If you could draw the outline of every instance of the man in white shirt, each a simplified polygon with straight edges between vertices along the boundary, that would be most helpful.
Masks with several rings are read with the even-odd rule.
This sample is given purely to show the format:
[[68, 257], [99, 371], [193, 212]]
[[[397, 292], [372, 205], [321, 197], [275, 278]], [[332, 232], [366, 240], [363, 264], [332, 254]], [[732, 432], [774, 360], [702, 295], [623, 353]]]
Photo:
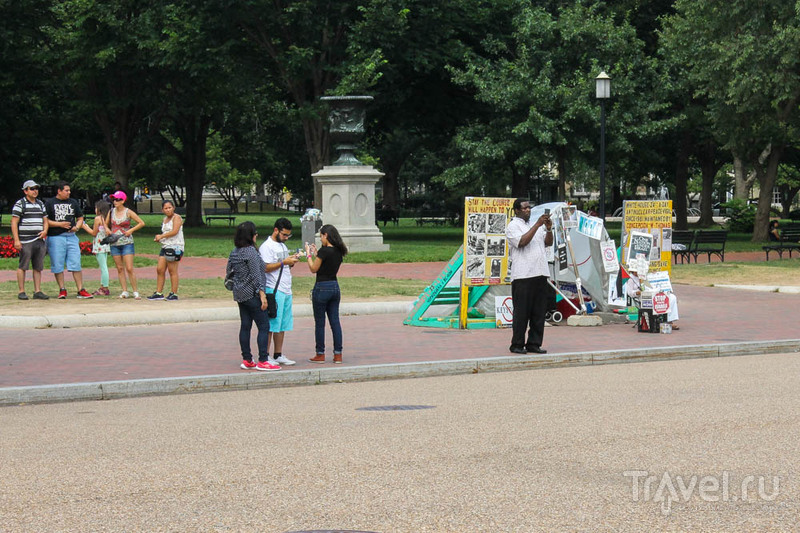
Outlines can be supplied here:
[[534, 222], [530, 221], [531, 205], [527, 200], [518, 197], [513, 204], [515, 215], [505, 231], [509, 246], [510, 274], [512, 282], [512, 299], [514, 308], [510, 351], [517, 354], [534, 353], [547, 353], [541, 347], [543, 340], [545, 317], [549, 296], [551, 289], [547, 281], [549, 277], [549, 269], [546, 257], [546, 247], [553, 244], [552, 222], [549, 214], [543, 214]]
[[298, 261], [298, 254], [290, 255], [287, 247], [284, 243], [291, 237], [292, 224], [287, 218], [279, 218], [275, 222], [272, 234], [264, 242], [258, 250], [266, 265], [267, 286], [265, 292], [272, 292], [278, 284], [275, 296], [277, 307], [277, 316], [270, 319], [270, 329], [268, 345], [274, 341], [274, 349], [273, 356], [268, 359], [271, 364], [295, 365], [295, 361], [288, 359], [282, 352], [285, 332], [293, 330], [292, 301], [292, 278], [291, 269]]

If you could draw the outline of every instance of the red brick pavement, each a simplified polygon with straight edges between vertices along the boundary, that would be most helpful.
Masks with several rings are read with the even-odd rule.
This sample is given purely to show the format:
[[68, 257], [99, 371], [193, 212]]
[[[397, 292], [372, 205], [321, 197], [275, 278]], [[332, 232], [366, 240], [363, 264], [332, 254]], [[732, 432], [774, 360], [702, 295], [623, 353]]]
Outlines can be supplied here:
[[[343, 264], [339, 275], [347, 277], [374, 277], [378, 276], [399, 279], [420, 279], [433, 281], [441, 272], [447, 262], [427, 262], [423, 263], [403, 263]], [[186, 257], [180, 263], [180, 276], [185, 279], [204, 279], [222, 277], [225, 269], [226, 258]], [[730, 252], [726, 254], [727, 261], [760, 262], [765, 261], [765, 254], [761, 252]], [[156, 279], [155, 267], [141, 267], [136, 269], [137, 279]], [[100, 277], [99, 269], [95, 268], [83, 269], [84, 279], [89, 282], [99, 281]], [[0, 271], [0, 282], [16, 280], [16, 272], [12, 270]], [[296, 268], [292, 270], [294, 276], [303, 277], [312, 276], [307, 268]], [[54, 279], [50, 272], [46, 271], [43, 276], [45, 281], [50, 281]], [[111, 265], [110, 270], [112, 282], [116, 279], [116, 269]], [[707, 257], [699, 257], [699, 263], [707, 263]], [[66, 281], [71, 282], [69, 274]], [[711, 261], [717, 262], [718, 258]]]
[[[425, 262], [421, 263], [392, 263], [352, 264], [346, 263], [342, 265], [339, 275], [345, 277], [356, 277], [360, 276], [373, 277], [384, 277], [398, 279], [420, 279], [433, 281], [441, 272], [447, 262]], [[224, 276], [227, 259], [223, 258], [191, 257], [186, 257], [180, 262], [179, 273], [182, 279], [199, 279], [220, 278]], [[136, 268], [137, 279], [156, 279], [156, 270], [154, 266]], [[83, 269], [83, 277], [85, 281], [92, 282], [100, 280], [100, 271], [96, 268]], [[305, 277], [312, 276], [308, 268], [301, 264], [292, 270], [295, 277]], [[0, 282], [16, 280], [16, 270], [11, 270], [0, 271]], [[112, 283], [116, 280], [117, 275], [115, 267], [109, 266]], [[51, 281], [55, 278], [49, 271], [45, 271], [43, 277], [45, 281]], [[71, 284], [71, 276], [67, 273], [67, 282]], [[30, 274], [26, 277], [30, 280]]]
[[[239, 372], [238, 327], [237, 322], [207, 322], [203, 323], [107, 328], [86, 328], [51, 330], [0, 330], [0, 387], [225, 374]], [[624, 324], [582, 328], [563, 326], [546, 328], [544, 347], [552, 354], [644, 347], [684, 346], [800, 338], [797, 328], [800, 317], [800, 296], [703, 287], [680, 286], [680, 330], [668, 335], [640, 333]], [[510, 336], [509, 330], [451, 330], [402, 326], [403, 315], [343, 316], [345, 363], [351, 365], [429, 361], [507, 356]], [[287, 333], [285, 353], [298, 361], [297, 369], [319, 367], [306, 361], [314, 352], [313, 320], [307, 317], [295, 320], [295, 331]]]

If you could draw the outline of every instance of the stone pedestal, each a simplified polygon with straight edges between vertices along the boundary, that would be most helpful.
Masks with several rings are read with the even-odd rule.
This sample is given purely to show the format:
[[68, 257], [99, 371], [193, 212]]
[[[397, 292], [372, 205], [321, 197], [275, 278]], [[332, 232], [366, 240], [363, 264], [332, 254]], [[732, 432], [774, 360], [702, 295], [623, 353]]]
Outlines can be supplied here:
[[327, 166], [312, 175], [322, 188], [322, 224], [331, 224], [336, 227], [349, 250], [353, 252], [374, 251], [389, 251], [389, 245], [384, 244], [382, 235], [376, 224], [375, 215], [375, 184], [384, 174], [370, 166], [362, 165], [340, 165], [336, 166]]

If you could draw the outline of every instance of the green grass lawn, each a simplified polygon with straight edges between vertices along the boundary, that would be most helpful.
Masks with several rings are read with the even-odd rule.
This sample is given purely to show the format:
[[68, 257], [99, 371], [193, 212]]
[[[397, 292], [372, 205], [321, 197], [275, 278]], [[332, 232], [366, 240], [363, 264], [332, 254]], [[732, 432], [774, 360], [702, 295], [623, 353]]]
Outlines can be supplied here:
[[[353, 263], [448, 261], [463, 242], [463, 227], [417, 226], [414, 219], [402, 218], [398, 226], [390, 224], [379, 227], [384, 236], [384, 242], [392, 247], [389, 252], [365, 252], [349, 254], [345, 262]], [[214, 221], [213, 225], [200, 228], [184, 228], [187, 256], [204, 257], [227, 257], [233, 245], [234, 228], [221, 221]], [[160, 231], [161, 214], [146, 214], [142, 216], [147, 226], [135, 234], [137, 254], [157, 254], [161, 246], [152, 239]], [[271, 233], [273, 223], [278, 216], [285, 216], [285, 213], [239, 213], [236, 219], [238, 223], [248, 220], [253, 221], [259, 230], [259, 243]], [[729, 233], [725, 251], [761, 251], [762, 243], [752, 243], [750, 234]], [[291, 250], [302, 248], [300, 218], [296, 215], [289, 215], [295, 228], [293, 237], [287, 244]], [[620, 222], [609, 222], [606, 227], [611, 237], [618, 243], [620, 238]], [[0, 259], [0, 269], [7, 270], [17, 269], [17, 258]], [[83, 256], [82, 265], [87, 268], [96, 268], [95, 257]], [[136, 266], [148, 266], [155, 264], [153, 260], [137, 257]], [[85, 232], [79, 232], [79, 238], [83, 241], [91, 241], [91, 236]], [[9, 225], [4, 225], [0, 230], [0, 235], [10, 235]]]

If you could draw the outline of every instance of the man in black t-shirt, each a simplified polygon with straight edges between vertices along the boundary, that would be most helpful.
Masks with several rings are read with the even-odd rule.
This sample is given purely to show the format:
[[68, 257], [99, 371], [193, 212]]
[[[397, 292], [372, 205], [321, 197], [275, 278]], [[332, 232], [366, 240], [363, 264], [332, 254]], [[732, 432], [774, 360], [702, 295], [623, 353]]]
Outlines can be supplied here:
[[51, 258], [51, 269], [60, 287], [58, 298], [64, 300], [67, 296], [64, 277], [64, 266], [72, 273], [78, 291], [77, 297], [83, 299], [94, 298], [83, 287], [81, 267], [81, 254], [77, 232], [83, 226], [84, 214], [78, 201], [70, 198], [71, 190], [70, 185], [64, 181], [58, 181], [56, 197], [50, 199], [45, 202], [49, 224], [47, 244], [48, 253]]

